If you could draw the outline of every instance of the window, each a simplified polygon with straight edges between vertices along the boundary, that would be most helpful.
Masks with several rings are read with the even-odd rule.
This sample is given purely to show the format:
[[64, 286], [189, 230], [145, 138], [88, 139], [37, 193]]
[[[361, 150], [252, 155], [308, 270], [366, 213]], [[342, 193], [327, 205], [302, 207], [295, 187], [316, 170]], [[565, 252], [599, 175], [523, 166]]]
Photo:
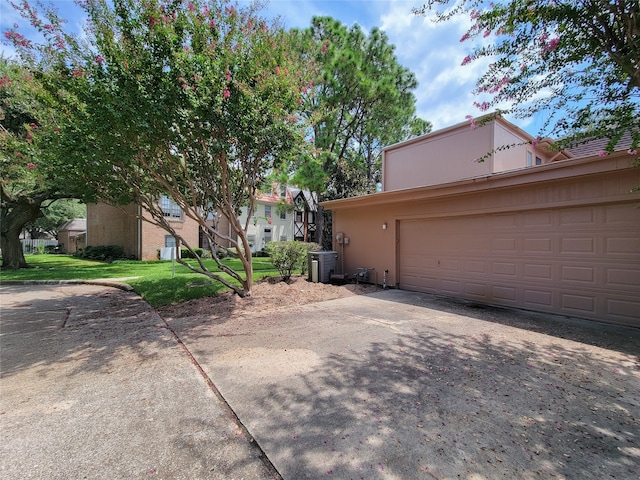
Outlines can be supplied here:
[[269, 205], [265, 205], [265, 216], [269, 222], [271, 219], [271, 206]]
[[281, 186], [280, 189], [280, 197], [282, 198], [286, 198], [286, 186]]
[[533, 157], [532, 152], [528, 151], [527, 150], [526, 166], [529, 167], [533, 165]]
[[164, 217], [174, 219], [182, 219], [182, 211], [180, 207], [171, 199], [167, 195], [162, 195], [160, 199], [160, 207], [163, 213]]
[[535, 165], [542, 165], [542, 160], [541, 158], [536, 156], [535, 161]]
[[272, 241], [272, 232], [271, 228], [265, 228], [264, 231], [263, 244], [265, 245], [270, 242]]
[[285, 220], [286, 220], [287, 216], [286, 211], [282, 210], [284, 211], [281, 211], [279, 215], [280, 219]]

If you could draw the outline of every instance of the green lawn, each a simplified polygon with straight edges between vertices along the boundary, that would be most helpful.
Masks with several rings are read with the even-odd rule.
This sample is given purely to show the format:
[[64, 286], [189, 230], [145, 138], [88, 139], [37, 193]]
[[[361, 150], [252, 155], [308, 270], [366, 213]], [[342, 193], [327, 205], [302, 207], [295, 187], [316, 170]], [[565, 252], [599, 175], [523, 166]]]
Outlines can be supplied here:
[[[27, 263], [34, 268], [17, 270], [2, 270], [0, 275], [1, 281], [22, 280], [77, 280], [110, 279], [132, 277], [138, 277], [125, 280], [140, 296], [153, 306], [167, 305], [205, 296], [212, 296], [227, 289], [224, 285], [201, 274], [192, 273], [189, 269], [177, 263], [173, 264], [169, 261], [115, 261], [111, 263], [80, 259], [67, 255], [45, 255], [26, 255]], [[280, 275], [268, 258], [253, 258], [254, 280]], [[224, 263], [236, 271], [243, 271], [241, 263], [238, 259], [224, 259]], [[213, 260], [205, 260], [205, 264], [210, 271], [220, 272]]]

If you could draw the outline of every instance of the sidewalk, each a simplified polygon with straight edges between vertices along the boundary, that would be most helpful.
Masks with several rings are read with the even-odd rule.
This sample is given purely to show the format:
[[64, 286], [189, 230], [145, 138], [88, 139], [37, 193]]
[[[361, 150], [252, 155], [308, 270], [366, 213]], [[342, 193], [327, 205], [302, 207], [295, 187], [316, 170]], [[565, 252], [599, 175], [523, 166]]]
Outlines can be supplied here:
[[228, 408], [205, 382], [200, 372], [161, 318], [135, 294], [100, 286], [77, 285], [0, 286], [1, 298], [0, 363], [2, 375], [0, 381], [0, 478], [5, 480], [40, 479], [128, 479], [151, 478], [176, 479], [263, 479], [278, 478], [257, 447], [235, 421]]

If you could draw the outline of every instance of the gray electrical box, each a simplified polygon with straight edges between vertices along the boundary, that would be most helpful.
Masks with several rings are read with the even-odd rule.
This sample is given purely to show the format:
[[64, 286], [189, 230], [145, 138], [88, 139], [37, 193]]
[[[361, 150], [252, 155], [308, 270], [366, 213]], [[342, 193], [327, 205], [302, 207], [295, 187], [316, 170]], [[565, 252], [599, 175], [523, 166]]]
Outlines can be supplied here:
[[335, 251], [320, 251], [316, 252], [308, 252], [308, 280], [314, 282], [329, 283], [331, 275], [336, 272], [338, 253]]

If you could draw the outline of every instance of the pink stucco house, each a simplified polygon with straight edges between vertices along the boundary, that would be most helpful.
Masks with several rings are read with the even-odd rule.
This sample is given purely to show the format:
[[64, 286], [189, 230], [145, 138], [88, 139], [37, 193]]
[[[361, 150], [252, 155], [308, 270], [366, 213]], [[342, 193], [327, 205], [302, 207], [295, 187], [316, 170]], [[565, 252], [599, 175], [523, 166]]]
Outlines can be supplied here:
[[[603, 144], [596, 142], [560, 152], [546, 148], [553, 143], [549, 140], [539, 141], [500, 117], [474, 129], [466, 122], [386, 148], [383, 153], [382, 193], [324, 202], [323, 206], [333, 212], [333, 247], [340, 255], [340, 264], [349, 275], [367, 269], [371, 280], [403, 289], [456, 297], [475, 302], [520, 308], [640, 327], [640, 192], [634, 190], [640, 183], [640, 169], [634, 167], [625, 145], [611, 155], [599, 156]], [[483, 162], [474, 161], [491, 150], [495, 152]]]

